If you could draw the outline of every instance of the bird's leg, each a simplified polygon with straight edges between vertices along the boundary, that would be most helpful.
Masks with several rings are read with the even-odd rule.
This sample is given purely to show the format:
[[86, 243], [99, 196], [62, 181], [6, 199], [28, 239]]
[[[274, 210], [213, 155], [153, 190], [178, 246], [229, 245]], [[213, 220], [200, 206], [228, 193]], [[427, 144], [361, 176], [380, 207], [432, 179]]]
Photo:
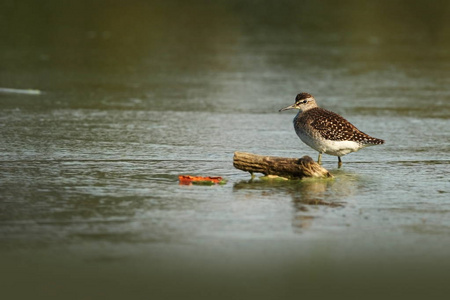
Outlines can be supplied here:
[[323, 153], [319, 152], [318, 160], [318, 164], [322, 164], [322, 154]]
[[338, 167], [339, 169], [342, 165], [342, 161], [340, 156], [338, 156]]

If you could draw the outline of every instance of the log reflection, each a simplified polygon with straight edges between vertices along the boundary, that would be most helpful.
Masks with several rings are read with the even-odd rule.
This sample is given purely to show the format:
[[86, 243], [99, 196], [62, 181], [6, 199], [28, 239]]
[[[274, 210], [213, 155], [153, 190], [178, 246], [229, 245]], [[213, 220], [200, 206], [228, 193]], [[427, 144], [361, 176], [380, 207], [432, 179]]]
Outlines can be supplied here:
[[246, 181], [242, 181], [234, 185], [234, 191], [246, 190], [251, 193], [253, 197], [269, 197], [290, 196], [292, 199], [292, 225], [295, 229], [300, 231], [309, 228], [313, 225], [315, 219], [326, 217], [330, 211], [338, 209], [344, 208], [348, 202], [350, 196], [356, 193], [357, 187], [357, 181], [354, 175], [341, 173], [337, 175], [335, 179], [314, 179], [294, 180], [268, 179], [262, 180], [259, 178]]

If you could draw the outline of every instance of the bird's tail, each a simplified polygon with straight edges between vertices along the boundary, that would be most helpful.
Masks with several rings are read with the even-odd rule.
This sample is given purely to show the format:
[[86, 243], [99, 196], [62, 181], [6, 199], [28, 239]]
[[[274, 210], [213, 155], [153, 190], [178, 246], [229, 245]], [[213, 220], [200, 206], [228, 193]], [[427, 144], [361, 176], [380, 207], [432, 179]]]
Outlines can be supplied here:
[[376, 138], [368, 136], [368, 137], [365, 138], [363, 142], [365, 144], [368, 146], [375, 145], [380, 145], [385, 143], [385, 141], [381, 139]]

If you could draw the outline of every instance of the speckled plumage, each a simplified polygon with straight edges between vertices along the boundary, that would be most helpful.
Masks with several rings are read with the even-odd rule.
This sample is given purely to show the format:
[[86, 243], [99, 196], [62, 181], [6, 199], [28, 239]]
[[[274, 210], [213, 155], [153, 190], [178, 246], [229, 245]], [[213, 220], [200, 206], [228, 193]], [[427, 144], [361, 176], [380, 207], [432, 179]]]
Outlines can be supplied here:
[[341, 116], [333, 112], [318, 107], [316, 102], [313, 96], [307, 93], [302, 93], [297, 95], [296, 100], [294, 104], [280, 110], [281, 111], [289, 109], [297, 109], [301, 110], [294, 119], [294, 127], [297, 134], [302, 141], [312, 148], [319, 152], [319, 164], [320, 162], [322, 153], [338, 156], [339, 166], [342, 164], [340, 157], [349, 153], [357, 151], [362, 148], [369, 146], [383, 144], [385, 141], [370, 136], [361, 131]]
[[315, 107], [304, 112], [300, 112], [294, 119], [294, 127], [298, 130], [302, 130], [307, 134], [322, 139], [336, 141], [353, 141], [365, 145], [375, 145], [384, 144], [383, 140], [371, 137], [358, 129], [344, 118], [341, 116], [335, 113], [319, 107]]

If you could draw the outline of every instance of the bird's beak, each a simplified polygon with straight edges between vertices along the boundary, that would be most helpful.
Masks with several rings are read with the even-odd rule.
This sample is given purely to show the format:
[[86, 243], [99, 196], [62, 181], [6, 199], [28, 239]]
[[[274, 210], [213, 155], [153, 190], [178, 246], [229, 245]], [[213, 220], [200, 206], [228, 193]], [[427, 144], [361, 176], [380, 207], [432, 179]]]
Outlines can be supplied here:
[[286, 107], [279, 110], [279, 112], [292, 109], [296, 109], [296, 108], [295, 104], [293, 104], [291, 105]]

